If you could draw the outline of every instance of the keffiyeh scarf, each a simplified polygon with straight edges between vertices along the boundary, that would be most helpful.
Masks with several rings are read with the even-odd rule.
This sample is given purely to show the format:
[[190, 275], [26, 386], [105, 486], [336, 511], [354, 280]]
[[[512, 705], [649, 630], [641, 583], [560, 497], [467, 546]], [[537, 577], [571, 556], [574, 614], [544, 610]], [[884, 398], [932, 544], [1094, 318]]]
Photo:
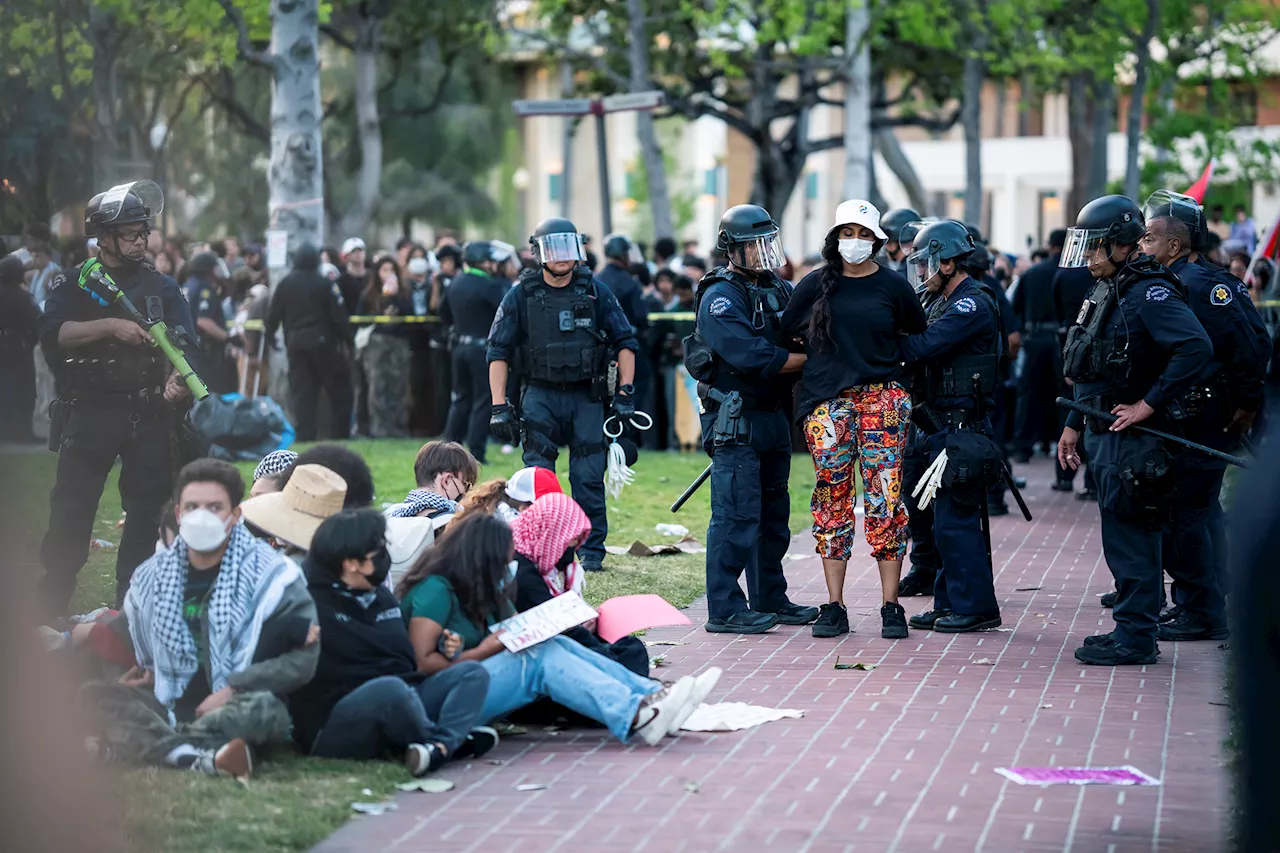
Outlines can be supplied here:
[[572, 498], [562, 493], [551, 493], [537, 499], [510, 523], [516, 551], [534, 562], [551, 592], [556, 595], [573, 590], [581, 592], [583, 584], [583, 573], [576, 560], [563, 570], [556, 566], [567, 549], [591, 530], [591, 524], [585, 513]]
[[[279, 605], [286, 587], [303, 577], [297, 565], [252, 536], [241, 522], [234, 525], [211, 596], [207, 614], [211, 688], [215, 692], [226, 686], [228, 676], [251, 665], [263, 624]], [[134, 575], [124, 604], [138, 665], [155, 673], [155, 699], [171, 711], [174, 704], [182, 696], [199, 666], [195, 641], [183, 616], [183, 594], [190, 565], [187, 545], [179, 536], [172, 547], [143, 562]]]
[[452, 514], [457, 512], [459, 507], [458, 503], [430, 490], [419, 488], [409, 492], [403, 502], [387, 509], [384, 514], [389, 517], [416, 517], [426, 510], [431, 510], [433, 514], [442, 513]]

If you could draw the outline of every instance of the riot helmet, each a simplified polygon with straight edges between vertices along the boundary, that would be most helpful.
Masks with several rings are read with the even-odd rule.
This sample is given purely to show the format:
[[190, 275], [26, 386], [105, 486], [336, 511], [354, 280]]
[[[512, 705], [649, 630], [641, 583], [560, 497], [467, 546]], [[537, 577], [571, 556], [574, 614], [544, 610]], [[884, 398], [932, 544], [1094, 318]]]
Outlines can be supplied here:
[[781, 242], [779, 226], [764, 208], [754, 204], [742, 204], [728, 209], [721, 218], [716, 245], [717, 250], [724, 253], [732, 265], [744, 270], [753, 271], [773, 270], [785, 265], [786, 259]]
[[569, 219], [554, 217], [542, 221], [535, 230], [529, 241], [535, 260], [545, 268], [548, 263], [565, 261], [580, 262], [586, 261], [587, 257], [584, 240], [574, 224]]
[[625, 234], [615, 233], [607, 236], [604, 242], [604, 254], [606, 259], [622, 261], [625, 265], [643, 263], [643, 258], [637, 246]]
[[1145, 231], [1145, 221], [1142, 212], [1133, 200], [1121, 195], [1106, 195], [1085, 204], [1078, 215], [1076, 225], [1069, 229], [1059, 264], [1063, 268], [1080, 268], [1089, 266], [1089, 259], [1104, 249], [1108, 258], [1116, 245], [1136, 246]]
[[879, 223], [886, 235], [888, 243], [902, 243], [899, 237], [900, 228], [910, 222], [920, 221], [921, 217], [919, 213], [910, 208], [896, 208], [885, 212], [881, 218]]
[[114, 186], [105, 192], [96, 194], [86, 206], [84, 232], [86, 237], [101, 238], [106, 230], [114, 229], [127, 224], [138, 223], [148, 223], [163, 211], [164, 203], [162, 189], [154, 182], [147, 179]]
[[221, 259], [212, 251], [196, 253], [187, 263], [184, 269], [186, 276], [197, 277], [212, 281], [217, 278], [218, 266]]
[[1201, 205], [1191, 196], [1165, 189], [1159, 189], [1152, 193], [1141, 210], [1146, 223], [1156, 218], [1171, 217], [1185, 224], [1190, 232], [1190, 251], [1201, 252], [1207, 248], [1208, 236], [1207, 224]]
[[462, 260], [467, 265], [479, 268], [484, 264], [491, 261], [493, 252], [491, 242], [482, 240], [476, 240], [465, 243], [462, 249]]
[[920, 232], [928, 226], [941, 221], [936, 217], [925, 217], [927, 218], [913, 220], [903, 224], [898, 230], [898, 243], [904, 252], [909, 253]]
[[956, 261], [958, 270], [970, 257], [977, 246], [964, 224], [954, 220], [940, 220], [926, 226], [914, 236], [914, 248], [906, 263], [908, 278], [913, 288], [925, 285], [939, 275], [942, 263], [946, 261]]

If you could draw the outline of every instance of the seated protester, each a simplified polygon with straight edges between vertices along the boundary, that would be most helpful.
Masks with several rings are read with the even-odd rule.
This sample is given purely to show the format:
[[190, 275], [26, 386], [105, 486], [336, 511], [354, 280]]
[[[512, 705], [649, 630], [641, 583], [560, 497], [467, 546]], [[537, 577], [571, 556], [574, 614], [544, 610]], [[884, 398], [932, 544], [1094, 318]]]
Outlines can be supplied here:
[[[582, 592], [584, 572], [575, 558], [575, 551], [591, 530], [591, 522], [573, 498], [556, 492], [537, 499], [511, 523], [517, 563], [515, 607], [521, 613], [568, 591]], [[619, 663], [640, 676], [649, 676], [649, 659], [647, 649], [638, 637], [627, 636], [611, 644], [601, 639], [585, 626], [578, 626], [563, 632], [564, 636]]]
[[475, 484], [479, 473], [479, 464], [473, 455], [459, 443], [448, 441], [431, 441], [424, 445], [417, 454], [414, 466], [415, 479], [418, 487], [410, 491], [403, 502], [387, 509], [384, 513], [389, 517], [433, 517], [444, 514], [455, 514], [458, 509], [458, 503]]
[[470, 491], [460, 503], [458, 518], [472, 511], [495, 516], [509, 524], [535, 500], [545, 494], [562, 493], [562, 488], [555, 472], [540, 467], [530, 467], [519, 470], [508, 480], [495, 479], [480, 485]]
[[[486, 626], [512, 615], [516, 563], [511, 529], [495, 517], [477, 514], [455, 521], [432, 549], [428, 549], [397, 586], [419, 670], [433, 675], [465, 662], [480, 661], [491, 677], [481, 717], [482, 722], [502, 717], [545, 697], [605, 726], [623, 743], [636, 734], [648, 745], [657, 745], [666, 733], [675, 733], [715, 684], [721, 671], [713, 667], [696, 680], [686, 675], [668, 689], [561, 635], [516, 653], [506, 650], [497, 634], [490, 634]], [[460, 638], [462, 651], [455, 656], [441, 651], [442, 640], [447, 643], [453, 634]]]
[[314, 464], [297, 465], [283, 489], [249, 498], [240, 507], [246, 525], [254, 535], [291, 557], [304, 555], [309, 550], [312, 537], [323, 521], [343, 510], [347, 489], [345, 481], [330, 469]]
[[185, 466], [178, 475], [176, 493], [179, 536], [172, 547], [144, 562], [135, 573], [123, 606], [137, 664], [116, 683], [90, 683], [81, 689], [81, 697], [102, 716], [102, 737], [89, 743], [99, 757], [169, 765], [215, 775], [249, 776], [252, 770], [251, 747], [288, 742], [292, 723], [282, 698], [312, 680], [320, 650], [314, 632], [316, 613], [299, 566], [254, 538], [240, 521], [244, 484], [238, 470], [225, 460], [199, 459]]
[[419, 777], [440, 767], [446, 760], [481, 756], [498, 743], [497, 733], [486, 727], [477, 727], [490, 678], [478, 662], [460, 662], [430, 677], [418, 672], [414, 651], [397, 599], [384, 584], [391, 564], [385, 541], [386, 519], [374, 509], [345, 510], [324, 521], [314, 534], [304, 568], [317, 611], [323, 642], [315, 677], [288, 700], [294, 721], [294, 737], [302, 751], [319, 757], [364, 760], [392, 755], [402, 757], [413, 776]]
[[372, 473], [366, 461], [358, 454], [341, 445], [333, 444], [318, 444], [300, 454], [295, 461], [293, 466], [280, 474], [280, 488], [283, 489], [299, 465], [319, 465], [335, 473], [346, 482], [346, 492], [343, 508], [347, 509], [369, 507], [374, 501], [374, 487]]
[[298, 456], [296, 452], [289, 450], [276, 450], [266, 455], [259, 463], [255, 469], [250, 490], [250, 497], [256, 497], [261, 494], [279, 491], [283, 488], [282, 477], [283, 473], [295, 464]]

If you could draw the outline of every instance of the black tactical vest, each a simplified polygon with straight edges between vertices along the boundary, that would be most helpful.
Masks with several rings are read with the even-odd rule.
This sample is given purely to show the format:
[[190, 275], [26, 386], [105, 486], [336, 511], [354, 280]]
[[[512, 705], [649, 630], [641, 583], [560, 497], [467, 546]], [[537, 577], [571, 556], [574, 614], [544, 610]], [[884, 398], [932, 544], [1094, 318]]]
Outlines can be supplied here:
[[[1000, 313], [998, 303], [985, 288], [978, 285], [978, 298], [983, 300], [990, 310], [995, 326], [994, 333], [985, 353], [953, 356], [940, 362], [927, 364], [924, 368], [925, 400], [930, 403], [947, 398], [974, 397], [973, 376], [978, 374], [981, 392], [985, 396], [992, 396], [1000, 379], [1000, 360], [1004, 345], [1004, 336], [1000, 324]], [[939, 319], [950, 306], [948, 301], [940, 297], [936, 297], [926, 308], [927, 321], [930, 326]]]
[[541, 270], [534, 270], [522, 277], [520, 283], [526, 311], [527, 331], [526, 355], [527, 379], [537, 382], [557, 383], [572, 383], [588, 381], [607, 370], [608, 351], [605, 334], [600, 328], [597, 296], [591, 274], [583, 268], [577, 268], [568, 287], [553, 288], [543, 281]]
[[[168, 375], [169, 363], [158, 347], [146, 345], [127, 345], [108, 339], [70, 349], [60, 349], [57, 364], [53, 365], [59, 398], [66, 400], [89, 400], [125, 396], [162, 398], [163, 388]], [[164, 320], [163, 297], [165, 278], [148, 265], [139, 267], [136, 281], [122, 288], [138, 310], [153, 320]], [[84, 320], [107, 318], [130, 319], [122, 307], [116, 304], [103, 309], [95, 303], [88, 303], [95, 314], [78, 318]], [[78, 267], [66, 272], [66, 279], [61, 287], [77, 287]]]
[[[684, 364], [693, 378], [721, 391], [739, 391], [750, 406], [776, 406], [781, 400], [789, 399], [792, 379], [781, 375], [765, 383], [754, 377], [742, 376], [718, 355], [695, 328], [695, 332], [684, 339]], [[790, 300], [790, 289], [772, 272], [766, 273], [769, 282], [765, 285], [723, 266], [715, 268], [701, 280], [695, 299], [695, 314], [699, 310], [702, 298], [712, 284], [719, 281], [730, 282], [745, 294], [749, 313], [748, 318], [754, 331], [772, 344], [782, 345], [781, 318]]]

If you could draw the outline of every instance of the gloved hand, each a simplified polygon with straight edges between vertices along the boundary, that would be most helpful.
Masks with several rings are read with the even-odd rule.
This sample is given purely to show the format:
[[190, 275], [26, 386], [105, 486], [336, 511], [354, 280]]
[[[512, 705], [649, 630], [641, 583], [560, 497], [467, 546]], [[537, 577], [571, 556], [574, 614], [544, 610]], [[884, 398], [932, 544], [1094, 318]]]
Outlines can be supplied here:
[[491, 417], [489, 424], [491, 434], [502, 443], [514, 445], [520, 443], [520, 423], [508, 402], [492, 406]]
[[614, 412], [620, 420], [627, 421], [636, 413], [636, 409], [634, 397], [630, 395], [619, 394], [615, 394], [613, 401], [613, 408]]

